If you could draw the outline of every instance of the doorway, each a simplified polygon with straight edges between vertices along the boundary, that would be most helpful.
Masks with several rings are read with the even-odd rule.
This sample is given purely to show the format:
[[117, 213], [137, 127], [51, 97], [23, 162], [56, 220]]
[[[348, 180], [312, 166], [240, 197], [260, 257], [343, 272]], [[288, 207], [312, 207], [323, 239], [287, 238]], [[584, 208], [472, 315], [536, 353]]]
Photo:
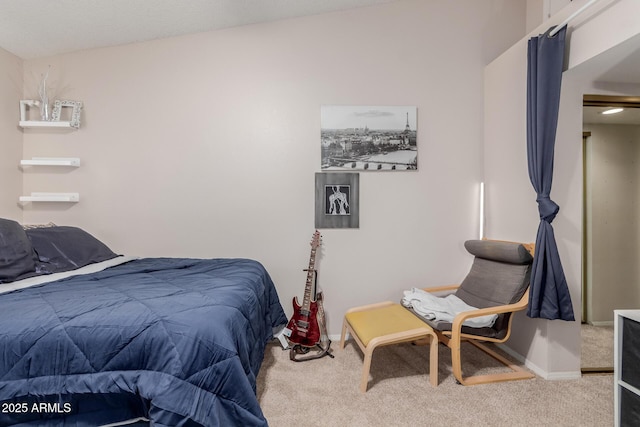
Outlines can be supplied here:
[[[613, 371], [613, 309], [640, 308], [640, 269], [635, 266], [640, 255], [640, 144], [640, 97], [585, 95], [583, 101], [583, 245], [582, 340], [581, 369], [583, 373], [601, 373]], [[602, 114], [616, 107], [623, 110], [615, 114]]]

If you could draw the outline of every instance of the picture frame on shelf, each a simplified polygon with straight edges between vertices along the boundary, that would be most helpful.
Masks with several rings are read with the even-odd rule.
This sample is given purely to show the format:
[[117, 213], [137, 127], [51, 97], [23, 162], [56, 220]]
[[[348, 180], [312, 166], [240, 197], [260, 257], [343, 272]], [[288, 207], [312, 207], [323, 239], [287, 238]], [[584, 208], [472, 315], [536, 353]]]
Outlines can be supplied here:
[[359, 173], [315, 173], [315, 228], [359, 228]]
[[52, 115], [52, 121], [60, 121], [63, 114], [63, 109], [71, 108], [71, 112], [69, 118], [69, 120], [71, 127], [78, 128], [80, 127], [80, 122], [81, 112], [83, 105], [82, 101], [64, 100], [55, 100]]
[[29, 120], [29, 110], [32, 108], [38, 108], [38, 111], [40, 106], [40, 101], [36, 100], [20, 100], [20, 121], [25, 121]]

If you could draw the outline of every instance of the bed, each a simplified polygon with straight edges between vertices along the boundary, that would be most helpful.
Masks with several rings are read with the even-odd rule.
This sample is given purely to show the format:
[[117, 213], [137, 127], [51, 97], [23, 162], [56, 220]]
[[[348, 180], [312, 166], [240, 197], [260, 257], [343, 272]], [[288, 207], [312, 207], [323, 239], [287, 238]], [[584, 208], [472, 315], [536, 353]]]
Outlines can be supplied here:
[[77, 227], [39, 227], [25, 230], [13, 221], [0, 219], [0, 401], [0, 425], [49, 426], [98, 426], [143, 423], [155, 426], [267, 426], [256, 396], [256, 378], [262, 362], [266, 345], [275, 330], [287, 321], [271, 278], [260, 262], [247, 259], [136, 258], [117, 256], [104, 244]]

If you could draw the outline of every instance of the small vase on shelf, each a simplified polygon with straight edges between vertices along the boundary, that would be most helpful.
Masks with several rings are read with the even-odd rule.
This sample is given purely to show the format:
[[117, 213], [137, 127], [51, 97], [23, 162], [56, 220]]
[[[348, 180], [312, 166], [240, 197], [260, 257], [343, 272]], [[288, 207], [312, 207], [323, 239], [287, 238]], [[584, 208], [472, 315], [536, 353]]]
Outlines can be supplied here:
[[39, 94], [41, 99], [40, 104], [40, 113], [42, 121], [50, 121], [49, 104], [49, 100], [47, 92], [46, 81], [48, 77], [49, 73], [49, 68], [46, 74], [44, 75], [40, 84], [39, 90]]
[[41, 103], [40, 108], [41, 120], [44, 121], [50, 121], [49, 107], [48, 103], [48, 99], [45, 97]]

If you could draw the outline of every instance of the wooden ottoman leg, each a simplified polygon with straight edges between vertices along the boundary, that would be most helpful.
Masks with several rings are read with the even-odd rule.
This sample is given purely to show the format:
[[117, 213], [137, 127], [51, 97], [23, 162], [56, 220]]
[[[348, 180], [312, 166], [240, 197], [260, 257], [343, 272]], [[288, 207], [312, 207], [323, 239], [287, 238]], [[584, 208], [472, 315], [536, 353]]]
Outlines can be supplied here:
[[432, 386], [436, 387], [438, 384], [438, 351], [439, 343], [438, 339], [436, 335], [432, 333], [429, 337], [430, 339], [430, 365], [429, 372], [430, 382]]
[[372, 360], [372, 356], [374, 348], [366, 348], [366, 351], [364, 353], [364, 360], [362, 374], [360, 389], [361, 392], [364, 393], [367, 391], [367, 387], [368, 385], [370, 368]]

